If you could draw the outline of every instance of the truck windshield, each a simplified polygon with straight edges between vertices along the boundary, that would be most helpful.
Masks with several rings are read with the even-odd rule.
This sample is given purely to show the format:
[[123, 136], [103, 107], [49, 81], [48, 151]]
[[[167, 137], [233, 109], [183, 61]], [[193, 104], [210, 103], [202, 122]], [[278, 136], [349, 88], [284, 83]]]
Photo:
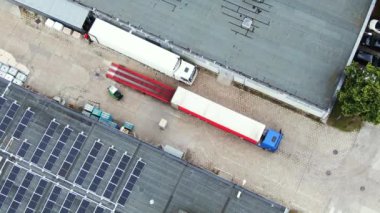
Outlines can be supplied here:
[[179, 58], [178, 58], [177, 62], [173, 70], [175, 71], [176, 70], [180, 67], [181, 63], [182, 60]]
[[188, 81], [191, 83], [193, 82], [193, 79], [196, 74], [197, 71], [195, 67], [194, 69], [193, 69]]

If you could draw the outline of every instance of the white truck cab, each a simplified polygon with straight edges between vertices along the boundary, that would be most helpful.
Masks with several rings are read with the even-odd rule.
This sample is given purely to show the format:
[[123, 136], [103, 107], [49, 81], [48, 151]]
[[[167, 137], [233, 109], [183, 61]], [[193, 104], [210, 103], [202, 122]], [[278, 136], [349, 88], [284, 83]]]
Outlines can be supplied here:
[[179, 59], [177, 64], [175, 68], [174, 74], [174, 78], [188, 85], [192, 85], [197, 75], [197, 67], [181, 59]]

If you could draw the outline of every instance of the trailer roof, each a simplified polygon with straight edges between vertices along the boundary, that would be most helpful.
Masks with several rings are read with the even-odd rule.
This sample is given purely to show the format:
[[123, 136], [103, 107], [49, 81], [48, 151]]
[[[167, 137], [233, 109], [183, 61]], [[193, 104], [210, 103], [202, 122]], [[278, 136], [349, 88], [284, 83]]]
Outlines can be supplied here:
[[124, 30], [106, 22], [100, 19], [96, 19], [91, 28], [89, 32], [90, 35], [95, 37], [95, 38], [99, 43], [109, 47], [138, 61], [164, 73], [171, 76], [178, 62], [179, 56], [132, 34]]
[[[0, 156], [9, 161], [1, 167], [0, 182], [0, 188], [3, 187], [14, 165], [21, 168], [8, 195], [1, 206], [0, 211], [5, 212], [14, 200], [21, 198], [15, 194], [19, 186], [23, 184], [27, 173], [32, 173], [34, 177], [18, 207], [18, 211], [24, 211], [41, 178], [47, 180], [48, 184], [36, 208], [36, 212], [41, 212], [55, 185], [62, 188], [53, 207], [52, 212], [58, 212], [70, 191], [76, 195], [70, 211], [75, 212], [85, 200], [89, 201], [87, 212], [93, 212], [100, 203], [109, 213], [108, 207], [112, 209], [132, 173], [138, 175], [134, 171], [137, 161], [141, 161], [145, 163], [124, 207], [119, 204], [115, 212], [134, 212], [138, 213], [175, 212], [181, 209], [191, 212], [233, 212], [248, 213], [255, 209], [264, 213], [277, 213], [284, 212], [285, 208], [254, 193], [242, 188], [211, 173], [195, 167], [148, 144], [105, 126], [100, 123], [62, 106], [53, 101], [17, 86], [11, 85], [5, 95], [6, 102], [0, 101], [0, 119], [1, 121], [14, 101], [20, 106], [5, 132], [0, 138]], [[131, 157], [124, 174], [121, 178], [111, 199], [100, 199], [122, 157], [126, 153]], [[93, 148], [95, 141], [100, 141], [103, 145], [89, 170], [88, 174], [81, 186], [73, 184], [86, 158]], [[98, 170], [105, 154], [111, 148], [117, 151], [112, 159], [95, 193], [91, 193], [87, 189]], [[65, 178], [56, 175], [61, 168], [66, 168], [63, 162], [67, 160], [66, 156], [73, 147], [79, 147], [73, 143], [80, 134], [86, 135], [78, 156], [74, 161]], [[19, 140], [14, 138], [10, 143], [10, 139], [22, 118], [28, 108], [34, 113]], [[37, 163], [30, 163], [39, 143], [47, 139], [42, 139], [43, 135], [53, 135]], [[58, 147], [58, 140], [67, 141], [51, 169], [41, 169], [52, 155], [56, 155], [53, 147]], [[22, 159], [17, 155], [24, 142], [29, 144]], [[59, 124], [53, 132], [45, 131], [52, 120]], [[6, 80], [0, 79], [0, 95], [4, 92], [7, 86]], [[68, 138], [60, 135], [66, 127], [72, 130]], [[237, 200], [236, 195], [240, 189], [242, 193], [241, 198]], [[10, 153], [14, 153], [12, 157], [6, 153], [5, 149]], [[154, 200], [154, 204], [150, 205], [150, 200]]]
[[[287, 93], [325, 109], [329, 106], [338, 83], [339, 78], [348, 60], [366, 16], [372, 0], [290, 0], [286, 1], [266, 0], [261, 3], [257, 0], [221, 0], [217, 1], [203, 0], [113, 0], [112, 2], [101, 0], [78, 0], [84, 4], [97, 9], [146, 31], [171, 41], [198, 54], [234, 69], [253, 79], [266, 83], [271, 87]], [[245, 30], [242, 26], [242, 20], [246, 17], [253, 17], [253, 32]], [[245, 22], [249, 24], [249, 19]]]
[[241, 114], [231, 110], [221, 105], [211, 101], [203, 97], [196, 94], [181, 87], [178, 87], [171, 101], [175, 106], [179, 106], [213, 122], [214, 122], [221, 126], [251, 139], [257, 142], [259, 142], [263, 134], [265, 129], [265, 125], [250, 118]]
[[76, 30], [81, 30], [86, 19], [89, 13], [89, 9], [67, 0], [13, 0], [18, 4], [43, 14], [66, 25], [76, 28]]

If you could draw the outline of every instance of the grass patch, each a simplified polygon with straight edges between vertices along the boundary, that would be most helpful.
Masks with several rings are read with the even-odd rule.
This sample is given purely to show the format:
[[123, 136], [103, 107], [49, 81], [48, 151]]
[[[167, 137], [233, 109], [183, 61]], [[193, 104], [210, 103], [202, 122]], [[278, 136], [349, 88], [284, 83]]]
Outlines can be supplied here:
[[337, 102], [334, 107], [331, 113], [327, 122], [327, 124], [345, 132], [350, 132], [355, 131], [360, 129], [362, 125], [362, 120], [361, 118], [357, 116], [351, 117], [344, 117], [341, 111], [341, 103]]

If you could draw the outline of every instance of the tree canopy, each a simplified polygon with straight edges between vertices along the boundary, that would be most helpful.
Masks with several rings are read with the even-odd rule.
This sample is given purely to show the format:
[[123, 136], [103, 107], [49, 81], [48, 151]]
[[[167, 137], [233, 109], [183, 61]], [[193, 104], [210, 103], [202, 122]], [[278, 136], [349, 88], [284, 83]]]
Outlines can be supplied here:
[[346, 67], [345, 71], [346, 77], [344, 85], [342, 89], [338, 95], [338, 99], [341, 105], [341, 110], [343, 115], [348, 117], [355, 116], [359, 116], [365, 121], [371, 122], [376, 124], [380, 124], [380, 68], [373, 66], [371, 63], [364, 67], [360, 66], [358, 63], [354, 62], [351, 65]]

